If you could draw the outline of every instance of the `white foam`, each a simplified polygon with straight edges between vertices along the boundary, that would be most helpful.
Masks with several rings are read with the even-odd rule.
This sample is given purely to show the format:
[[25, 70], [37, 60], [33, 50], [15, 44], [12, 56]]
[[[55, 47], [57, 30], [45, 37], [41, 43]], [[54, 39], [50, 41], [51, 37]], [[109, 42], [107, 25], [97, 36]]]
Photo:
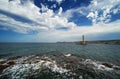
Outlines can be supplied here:
[[66, 69], [61, 68], [63, 67], [58, 67], [58, 66], [55, 61], [52, 61], [40, 60], [40, 62], [31, 64], [18, 64], [11, 67], [9, 67], [6, 69], [5, 70], [3, 73], [7, 74], [11, 74], [11, 78], [12, 77], [11, 79], [22, 79], [24, 77], [30, 74], [30, 73], [33, 74], [37, 74], [39, 70], [40, 73], [42, 69], [48, 68], [54, 72], [60, 73], [60, 74], [68, 72], [68, 70]]
[[86, 65], [92, 65], [94, 69], [103, 70], [110, 71], [114, 69], [112, 68], [107, 67], [103, 65], [101, 64], [103, 63], [93, 61], [90, 59], [86, 59], [83, 63]]
[[0, 62], [6, 61], [6, 59], [0, 59]]
[[72, 55], [71, 54], [67, 54], [64, 56], [68, 57]]
[[97, 67], [98, 69], [103, 70], [110, 71], [114, 69], [112, 68], [110, 68], [100, 64], [98, 64]]

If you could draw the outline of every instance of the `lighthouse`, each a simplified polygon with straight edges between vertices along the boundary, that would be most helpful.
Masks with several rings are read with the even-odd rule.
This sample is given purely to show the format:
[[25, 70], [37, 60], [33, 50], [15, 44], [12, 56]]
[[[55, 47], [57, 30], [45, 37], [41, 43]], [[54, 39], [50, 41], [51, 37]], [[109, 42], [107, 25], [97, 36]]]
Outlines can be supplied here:
[[81, 43], [80, 41], [81, 45], [86, 45], [85, 39], [83, 34], [82, 36], [82, 40]]

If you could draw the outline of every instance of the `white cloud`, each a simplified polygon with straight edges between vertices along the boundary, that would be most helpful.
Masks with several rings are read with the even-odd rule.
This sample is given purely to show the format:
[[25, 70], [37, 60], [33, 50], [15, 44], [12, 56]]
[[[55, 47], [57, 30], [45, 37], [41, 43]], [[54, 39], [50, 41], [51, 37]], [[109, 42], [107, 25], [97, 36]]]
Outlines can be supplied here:
[[[83, 34], [89, 36], [104, 34], [109, 33], [120, 32], [120, 26], [119, 28], [120, 22], [120, 20], [116, 21], [112, 23], [105, 24], [104, 22], [109, 22], [111, 17], [110, 13], [112, 12], [116, 14], [117, 13], [119, 12], [120, 8], [120, 7], [115, 8], [115, 5], [118, 5], [120, 2], [120, 0], [114, 1], [116, 0], [110, 1], [103, 0], [105, 1], [97, 0], [93, 0], [89, 6], [87, 7], [83, 7], [85, 6], [76, 9], [72, 9], [68, 10], [65, 12], [63, 12], [63, 8], [61, 6], [59, 9], [58, 13], [54, 13], [53, 10], [49, 9], [48, 8], [48, 7], [41, 4], [43, 8], [39, 8], [36, 6], [29, 0], [26, 3], [22, 4], [21, 4], [20, 0], [14, 0], [10, 2], [9, 2], [6, 0], [1, 0], [0, 5], [0, 10], [6, 11], [31, 20], [34, 22], [39, 23], [37, 24], [24, 22], [16, 20], [15, 19], [4, 14], [1, 14], [0, 12], [0, 21], [1, 19], [0, 25], [2, 25], [5, 27], [0, 27], [0, 30], [11, 30], [17, 32], [26, 34], [30, 32], [31, 31], [37, 31], [38, 33], [39, 34], [31, 35], [31, 38], [33, 38], [39, 41], [62, 41], [66, 40], [67, 41], [71, 41], [78, 40]], [[86, 16], [91, 19], [94, 24], [93, 26], [79, 26], [76, 24], [72, 22], [69, 22], [69, 18], [73, 16], [71, 15], [75, 12], [81, 13], [79, 14], [82, 16]], [[67, 28], [70, 30], [58, 30], [55, 28]], [[58, 0], [58, 2], [64, 1], [62, 0]], [[42, 10], [43, 12], [41, 13], [38, 11]], [[103, 11], [101, 15], [99, 11]], [[98, 23], [96, 22], [101, 21]]]
[[81, 36], [84, 35], [89, 39], [85, 39], [88, 40], [90, 39], [88, 38], [93, 38], [99, 35], [102, 35], [112, 33], [116, 33], [116, 32], [120, 33], [120, 29], [119, 24], [120, 26], [120, 20], [117, 21], [109, 24], [99, 23], [101, 24], [95, 24], [95, 25], [91, 27], [87, 26], [80, 27], [76, 27], [73, 29], [65, 31], [58, 30], [54, 30], [50, 31], [50, 30], [46, 32], [41, 32], [37, 34], [38, 35], [34, 37], [33, 35], [33, 37], [37, 39], [41, 39], [43, 41], [55, 42], [56, 40], [56, 42], [59, 41], [70, 41], [81, 40]]
[[[115, 14], [119, 12], [120, 10], [120, 0], [92, 0], [90, 5], [87, 7], [90, 11], [90, 13], [88, 15], [91, 19], [94, 24], [98, 22], [102, 22], [105, 23], [110, 21], [111, 17], [111, 13]], [[95, 12], [97, 12], [99, 15], [95, 17], [94, 16], [95, 14], [96, 16]], [[92, 14], [93, 16], [90, 16], [90, 15], [92, 11]]]
[[65, 0], [57, 0], [55, 1], [59, 3], [59, 4], [63, 1]]
[[71, 18], [74, 13], [78, 13], [82, 16], [86, 16], [89, 12], [89, 9], [83, 6], [84, 7], [80, 7], [75, 9], [70, 9], [65, 12], [63, 12], [62, 16], [63, 16], [69, 19], [70, 18]]
[[96, 1], [91, 2], [96, 6], [98, 5], [98, 2]]
[[[20, 0], [11, 1], [10, 4], [8, 1], [4, 0], [2, 0], [0, 4], [0, 8], [1, 10], [9, 12], [17, 15], [31, 20], [39, 24], [36, 24], [38, 25], [22, 22], [18, 21], [11, 17], [9, 17], [6, 15], [5, 14], [3, 18], [3, 14], [0, 14], [1, 21], [5, 21], [5, 23], [1, 22], [0, 24], [3, 25], [9, 26], [9, 28], [12, 28], [10, 29], [21, 33], [26, 33], [33, 30], [38, 30], [36, 31], [40, 30], [41, 32], [41, 29], [46, 30], [53, 30], [58, 27], [62, 27], [71, 28], [75, 27], [75, 24], [70, 22], [68, 22], [68, 19], [59, 15], [63, 14], [62, 13], [62, 7], [60, 7], [58, 14], [55, 14], [53, 11], [53, 10], [47, 8], [47, 6], [45, 6], [42, 4], [41, 3], [42, 7], [43, 8], [39, 8], [36, 6], [30, 1], [28, 0], [23, 6], [20, 2]], [[38, 11], [42, 10], [43, 12], [41, 13]]]
[[52, 8], [56, 8], [57, 6], [57, 4], [54, 4], [50, 7]]
[[49, 10], [47, 6], [46, 6], [41, 3], [41, 8], [39, 9], [43, 12], [45, 12]]
[[59, 4], [60, 4], [64, 1], [66, 0], [47, 0], [50, 1], [55, 1]]
[[112, 15], [110, 14], [115, 14], [120, 13], [120, 0], [92, 0], [90, 4], [88, 6], [84, 7], [84, 6], [74, 9], [70, 9], [65, 12], [64, 15], [66, 17], [69, 19], [71, 16], [72, 18], [72, 14], [77, 12], [78, 13], [83, 16], [85, 16], [91, 20], [92, 20], [93, 24], [100, 23], [98, 22], [106, 23], [110, 22]]
[[112, 15], [113, 14], [115, 14], [120, 13], [120, 0], [92, 0], [90, 4], [88, 6], [84, 7], [84, 6], [76, 8], [77, 9], [71, 9], [67, 10], [64, 14], [66, 18], [67, 16], [68, 20], [71, 16], [72, 18], [72, 14], [77, 12], [78, 13], [83, 16], [85, 16], [90, 19], [93, 23], [93, 24], [100, 23], [98, 22], [106, 23], [110, 22]]
[[95, 12], [91, 12], [87, 15], [88, 19], [90, 17], [91, 20], [92, 18], [92, 22], [95, 23], [96, 23], [96, 21], [98, 17], [98, 12], [96, 10]]
[[63, 10], [61, 6], [59, 9], [58, 15], [61, 15]]
[[7, 30], [11, 30], [17, 32], [26, 34], [31, 30], [35, 31], [48, 30], [48, 28], [43, 26], [30, 25], [29, 23], [25, 23], [18, 21], [15, 20], [4, 15], [0, 15], [0, 19], [1, 18], [3, 19], [1, 20], [5, 22], [1, 22], [0, 23], [0, 24], [4, 26], [4, 28], [9, 29]]

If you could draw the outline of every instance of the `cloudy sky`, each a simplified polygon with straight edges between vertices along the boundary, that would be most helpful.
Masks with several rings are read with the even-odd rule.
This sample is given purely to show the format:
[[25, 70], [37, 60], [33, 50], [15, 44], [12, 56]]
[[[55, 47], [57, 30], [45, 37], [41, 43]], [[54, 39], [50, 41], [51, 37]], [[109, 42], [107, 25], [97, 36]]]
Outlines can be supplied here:
[[120, 0], [0, 0], [0, 42], [48, 42], [67, 41], [76, 41], [81, 40], [81, 35], [85, 35], [86, 40], [103, 40], [120, 39]]

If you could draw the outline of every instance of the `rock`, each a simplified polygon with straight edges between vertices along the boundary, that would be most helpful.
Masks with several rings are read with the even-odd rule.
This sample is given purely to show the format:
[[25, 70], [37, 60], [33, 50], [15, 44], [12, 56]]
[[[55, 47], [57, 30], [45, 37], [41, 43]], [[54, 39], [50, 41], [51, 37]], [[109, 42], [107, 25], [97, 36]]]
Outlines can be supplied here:
[[4, 65], [0, 65], [0, 73], [2, 73], [2, 71], [8, 67], [10, 66], [6, 64]]
[[15, 61], [9, 60], [11, 61], [5, 62], [7, 61], [0, 61], [0, 73], [5, 69], [8, 67], [16, 64]]
[[120, 67], [118, 66], [114, 66], [112, 67], [116, 70], [120, 70]]
[[114, 66], [112, 64], [108, 63], [103, 63], [101, 64], [107, 67], [112, 68]]
[[6, 63], [6, 61], [2, 59], [0, 59], [0, 64], [2, 64]]
[[[13, 61], [12, 59], [6, 62], [1, 62], [5, 64], [3, 65], [2, 63], [0, 66], [0, 71], [2, 72], [2, 76], [3, 76], [7, 77], [2, 79], [8, 79], [13, 76], [15, 79], [15, 77], [18, 78], [17, 76], [19, 76], [20, 79], [23, 78], [24, 79], [119, 79], [120, 77], [120, 67], [118, 66], [116, 66], [110, 63], [102, 62], [89, 59], [84, 59], [78, 56], [79, 55], [71, 54], [67, 54], [67, 55], [57, 52], [49, 52], [51, 53], [46, 53], [38, 55], [32, 56], [24, 56], [20, 58], [18, 58], [16, 62], [15, 58]], [[12, 73], [10, 73], [7, 72], [11, 72]], [[9, 73], [8, 74], [7, 74], [5, 73]], [[16, 73], [18, 74], [13, 74]], [[0, 79], [2, 78], [1, 76]], [[27, 77], [25, 78], [22, 77]], [[12, 66], [13, 65], [15, 66]]]
[[7, 64], [11, 66], [11, 65], [15, 65], [16, 64], [15, 61], [11, 61], [13, 60], [7, 62]]
[[48, 57], [43, 57], [45, 58], [41, 58], [41, 60], [48, 61], [52, 61], [52, 59]]

